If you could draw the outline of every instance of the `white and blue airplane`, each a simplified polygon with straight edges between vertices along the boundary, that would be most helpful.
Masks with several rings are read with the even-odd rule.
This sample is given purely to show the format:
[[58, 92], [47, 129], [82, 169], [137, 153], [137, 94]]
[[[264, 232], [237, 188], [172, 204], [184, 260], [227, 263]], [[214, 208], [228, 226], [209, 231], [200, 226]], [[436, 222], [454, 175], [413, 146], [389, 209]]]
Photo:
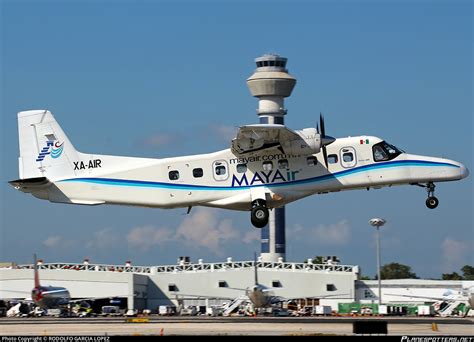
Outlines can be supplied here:
[[158, 159], [115, 156], [82, 153], [76, 150], [51, 113], [46, 110], [31, 110], [18, 113], [20, 155], [19, 160], [19, 179], [8, 182], [17, 189], [50, 202], [88, 205], [111, 204], [164, 208], [188, 208], [188, 214], [193, 206], [203, 206], [250, 211], [252, 224], [259, 229], [268, 223], [269, 211], [310, 195], [349, 190], [378, 188], [395, 185], [409, 184], [425, 187], [428, 193], [426, 204], [431, 209], [438, 207], [438, 199], [434, 197], [435, 183], [460, 180], [468, 176], [469, 170], [462, 164], [452, 160], [409, 154], [375, 136], [363, 136], [336, 138], [325, 135], [324, 117], [320, 116], [320, 127], [292, 130], [283, 125], [273, 124], [259, 124], [242, 126], [228, 149], [207, 154]]

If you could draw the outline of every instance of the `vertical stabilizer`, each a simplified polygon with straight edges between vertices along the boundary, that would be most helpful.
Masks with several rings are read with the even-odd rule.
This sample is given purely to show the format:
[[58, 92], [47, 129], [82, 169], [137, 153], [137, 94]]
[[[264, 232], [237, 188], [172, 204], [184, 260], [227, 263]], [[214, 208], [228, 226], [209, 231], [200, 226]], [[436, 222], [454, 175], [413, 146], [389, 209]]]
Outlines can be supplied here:
[[39, 277], [37, 261], [37, 257], [35, 253], [34, 256], [34, 261], [33, 265], [34, 271], [34, 288], [38, 288], [40, 286]]
[[254, 283], [255, 281], [254, 285], [258, 285], [258, 274], [257, 263], [257, 259], [256, 252], [254, 252]]
[[55, 119], [51, 112], [44, 110], [31, 110], [18, 113], [19, 146], [20, 150], [19, 165], [19, 178], [23, 179], [41, 177], [46, 177], [51, 180], [64, 177], [73, 176], [73, 161], [78, 160], [78, 153], [67, 137], [60, 126]]

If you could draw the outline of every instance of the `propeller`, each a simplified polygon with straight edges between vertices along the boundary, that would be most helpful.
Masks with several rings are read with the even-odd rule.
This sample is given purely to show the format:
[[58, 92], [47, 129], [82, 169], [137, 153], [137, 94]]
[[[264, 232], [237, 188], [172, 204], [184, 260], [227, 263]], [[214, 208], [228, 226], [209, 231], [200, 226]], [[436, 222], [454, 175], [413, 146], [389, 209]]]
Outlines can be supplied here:
[[[330, 136], [326, 136], [325, 131], [324, 117], [321, 112], [320, 115], [320, 119], [319, 126], [317, 123], [317, 131], [321, 136], [321, 144], [324, 160], [326, 167], [327, 169], [328, 167], [328, 162], [327, 151], [326, 146], [330, 144], [336, 140], [336, 139]], [[319, 127], [321, 127], [321, 131], [319, 131]]]

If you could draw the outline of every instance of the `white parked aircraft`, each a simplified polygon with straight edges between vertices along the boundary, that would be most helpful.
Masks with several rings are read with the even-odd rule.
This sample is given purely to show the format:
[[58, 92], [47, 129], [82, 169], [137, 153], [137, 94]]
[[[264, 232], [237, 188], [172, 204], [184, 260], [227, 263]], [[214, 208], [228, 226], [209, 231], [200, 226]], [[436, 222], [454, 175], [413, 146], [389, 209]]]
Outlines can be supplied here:
[[32, 110], [18, 113], [20, 150], [19, 167], [19, 179], [10, 182], [15, 188], [51, 202], [89, 205], [116, 204], [163, 208], [187, 207], [189, 212], [193, 206], [204, 206], [251, 211], [251, 223], [259, 229], [267, 224], [270, 210], [311, 195], [345, 190], [366, 189], [405, 184], [418, 185], [426, 188], [428, 192], [427, 206], [432, 209], [437, 207], [438, 199], [434, 196], [435, 182], [460, 180], [468, 176], [469, 172], [465, 166], [452, 160], [408, 154], [379, 138], [372, 136], [349, 137], [336, 139], [325, 134], [324, 119], [320, 118], [321, 131], [317, 128], [308, 128], [296, 131], [279, 124], [262, 124], [241, 126], [229, 149], [207, 154], [158, 159], [113, 156], [81, 153], [76, 150], [50, 112], [46, 110]]

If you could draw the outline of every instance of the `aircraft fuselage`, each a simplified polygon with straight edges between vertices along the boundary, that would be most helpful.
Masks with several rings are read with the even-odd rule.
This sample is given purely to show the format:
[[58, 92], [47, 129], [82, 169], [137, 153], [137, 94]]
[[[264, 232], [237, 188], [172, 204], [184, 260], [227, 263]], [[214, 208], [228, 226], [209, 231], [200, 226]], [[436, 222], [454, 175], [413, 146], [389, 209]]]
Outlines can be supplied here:
[[309, 195], [345, 190], [378, 188], [386, 186], [459, 180], [467, 176], [468, 172], [464, 165], [452, 160], [400, 153], [393, 158], [376, 157], [374, 147], [383, 142], [380, 138], [369, 136], [339, 138], [327, 147], [328, 161], [327, 169], [321, 152], [313, 155], [289, 155], [276, 150], [236, 157], [229, 149], [213, 153], [172, 158], [156, 159], [95, 155], [77, 153], [77, 160], [71, 160], [71, 169], [68, 176], [56, 177], [48, 172], [48, 158], [42, 160], [42, 172], [52, 184], [48, 187], [26, 190], [37, 197], [55, 202], [78, 204], [114, 204], [166, 208], [205, 206], [241, 210], [249, 210], [254, 199], [265, 199], [269, 208], [279, 207]]

